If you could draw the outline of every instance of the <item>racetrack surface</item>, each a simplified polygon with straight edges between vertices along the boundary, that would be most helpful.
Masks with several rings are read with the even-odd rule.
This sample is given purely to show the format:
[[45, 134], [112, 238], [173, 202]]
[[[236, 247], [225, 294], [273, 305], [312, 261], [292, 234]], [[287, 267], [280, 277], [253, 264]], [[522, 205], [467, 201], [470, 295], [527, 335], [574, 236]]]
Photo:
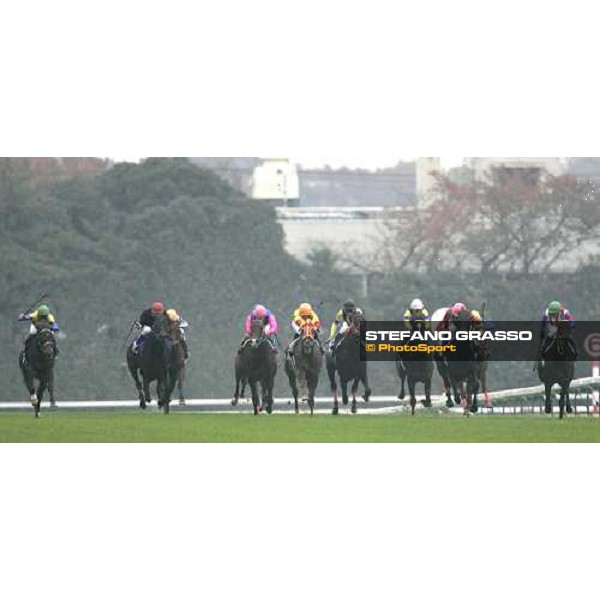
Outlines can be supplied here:
[[119, 410], [83, 411], [73, 408], [43, 409], [39, 419], [35, 419], [31, 407], [26, 411], [3, 411], [0, 415], [0, 442], [16, 442], [149, 443], [157, 442], [226, 443], [453, 443], [475, 442], [510, 443], [600, 442], [600, 420], [581, 416], [570, 416], [561, 422], [556, 415], [513, 415], [494, 418], [477, 415], [466, 419], [460, 411], [427, 410], [413, 417], [406, 413], [386, 414], [365, 414], [362, 404], [357, 415], [350, 415], [346, 408], [338, 418], [328, 414], [306, 415], [306, 409], [298, 416], [276, 409], [276, 414], [253, 416], [248, 408], [244, 413], [217, 414], [192, 408], [182, 411], [176, 406], [170, 415], [164, 415], [154, 407], [145, 413], [134, 406]]

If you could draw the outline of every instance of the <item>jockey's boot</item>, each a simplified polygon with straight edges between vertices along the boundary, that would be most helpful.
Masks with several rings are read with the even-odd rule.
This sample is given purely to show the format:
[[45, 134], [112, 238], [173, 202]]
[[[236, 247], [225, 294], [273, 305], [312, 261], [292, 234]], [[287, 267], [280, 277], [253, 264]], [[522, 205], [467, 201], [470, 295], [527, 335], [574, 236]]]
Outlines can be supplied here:
[[185, 339], [181, 339], [181, 343], [184, 353], [184, 359], [186, 362], [189, 358], [189, 353], [188, 349], [187, 342]]

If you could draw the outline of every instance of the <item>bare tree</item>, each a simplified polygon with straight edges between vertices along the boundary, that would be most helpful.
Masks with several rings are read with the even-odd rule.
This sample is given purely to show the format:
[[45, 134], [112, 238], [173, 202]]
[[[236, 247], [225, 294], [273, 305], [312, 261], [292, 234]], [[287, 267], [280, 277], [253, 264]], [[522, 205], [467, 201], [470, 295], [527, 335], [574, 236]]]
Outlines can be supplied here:
[[546, 173], [525, 177], [519, 175], [503, 176], [493, 173], [479, 179], [462, 172], [459, 179], [437, 173], [435, 200], [427, 204], [417, 205], [408, 210], [390, 214], [383, 227], [380, 248], [375, 261], [381, 271], [440, 269], [478, 270], [482, 272], [494, 272], [504, 269], [522, 273], [547, 272], [558, 266], [564, 269], [568, 260], [579, 261], [577, 254], [586, 245], [598, 238], [600, 230], [600, 196], [593, 182], [568, 176], [554, 177]]

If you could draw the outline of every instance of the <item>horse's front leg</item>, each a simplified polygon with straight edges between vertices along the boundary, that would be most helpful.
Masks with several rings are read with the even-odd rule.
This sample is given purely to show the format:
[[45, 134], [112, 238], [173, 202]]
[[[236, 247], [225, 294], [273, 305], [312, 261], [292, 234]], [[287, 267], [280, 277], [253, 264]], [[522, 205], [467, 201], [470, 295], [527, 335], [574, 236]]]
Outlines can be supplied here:
[[567, 392], [565, 387], [563, 383], [561, 386], [559, 405], [560, 413], [559, 419], [564, 419], [566, 406], [566, 402]]
[[137, 368], [129, 369], [134, 381], [138, 394], [138, 398], [140, 402], [140, 408], [146, 408], [146, 406], [143, 389], [142, 383], [139, 378], [139, 372]]
[[249, 383], [251, 388], [253, 407], [254, 411], [254, 415], [259, 415], [260, 399], [258, 389], [258, 382], [252, 379]]
[[150, 381], [144, 376], [142, 376], [143, 382], [143, 387], [144, 397], [142, 409], [146, 407], [146, 404], [151, 404]]
[[401, 362], [397, 362], [397, 369], [401, 382], [401, 390], [398, 396], [398, 400], [404, 400], [406, 396], [405, 390], [406, 378], [406, 372], [403, 367]]
[[364, 401], [368, 403], [372, 394], [372, 392], [369, 383], [367, 366], [365, 362], [364, 366], [364, 370], [361, 377], [364, 388], [364, 395], [363, 397]]
[[409, 388], [410, 400], [411, 412], [412, 416], [415, 416], [416, 410], [417, 401], [416, 396], [416, 385], [413, 378], [410, 374], [408, 377], [408, 384]]
[[30, 402], [33, 407], [37, 406], [38, 398], [36, 394], [34, 377], [29, 367], [25, 366], [23, 370], [23, 374], [24, 382], [27, 388], [28, 392], [30, 396]]
[[573, 405], [572, 407], [570, 396], [570, 384], [567, 384], [568, 386], [566, 393], [566, 410], [567, 414], [573, 414], [574, 412]]
[[551, 394], [552, 390], [552, 384], [545, 384], [545, 413], [548, 414], [552, 414], [553, 410]]
[[185, 379], [185, 366], [183, 366], [180, 371], [178, 375], [178, 379], [179, 403], [180, 406], [185, 406], [186, 404], [184, 392], [183, 388]]
[[[343, 381], [342, 379], [341, 383], [342, 389], [342, 398], [344, 406], [347, 406], [349, 402], [348, 389], [349, 380]], [[355, 394], [357, 386], [357, 381], [354, 381], [353, 388], [353, 400], [351, 406], [352, 415], [357, 413], [357, 403]]]

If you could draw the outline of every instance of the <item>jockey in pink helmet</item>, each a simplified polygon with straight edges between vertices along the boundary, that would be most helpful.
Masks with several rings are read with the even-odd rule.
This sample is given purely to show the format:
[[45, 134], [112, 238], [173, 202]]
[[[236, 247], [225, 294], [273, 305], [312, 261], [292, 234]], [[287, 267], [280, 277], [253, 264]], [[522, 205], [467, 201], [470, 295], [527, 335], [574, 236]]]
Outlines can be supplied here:
[[245, 323], [245, 336], [241, 344], [240, 351], [242, 350], [250, 338], [252, 322], [257, 319], [261, 319], [265, 326], [264, 332], [274, 351], [276, 351], [275, 340], [278, 330], [278, 323], [274, 314], [264, 306], [260, 304], [257, 304], [247, 317]]
[[442, 319], [437, 323], [436, 330], [437, 331], [447, 330], [451, 321], [458, 319], [463, 312], [468, 311], [467, 306], [463, 303], [457, 303], [452, 306], [447, 308], [445, 313]]

